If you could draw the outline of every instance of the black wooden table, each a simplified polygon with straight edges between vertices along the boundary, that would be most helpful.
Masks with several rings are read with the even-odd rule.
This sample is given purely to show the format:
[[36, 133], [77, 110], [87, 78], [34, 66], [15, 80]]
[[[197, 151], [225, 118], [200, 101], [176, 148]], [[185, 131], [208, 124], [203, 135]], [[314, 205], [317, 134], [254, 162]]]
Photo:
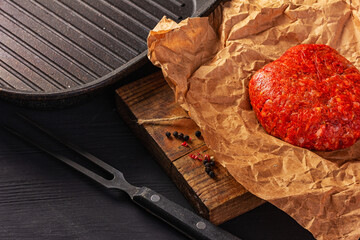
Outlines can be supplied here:
[[[152, 239], [186, 239], [184, 236], [134, 204], [125, 194], [106, 190], [96, 183], [55, 159], [16, 138], [0, 127], [0, 239]], [[175, 202], [190, 209], [191, 207], [156, 162], [143, 147], [116, 112], [114, 86], [94, 96], [89, 100], [67, 108], [47, 111], [24, 108], [0, 99], [0, 124], [8, 123], [20, 129], [25, 128], [16, 118], [15, 113], [20, 112], [26, 114], [53, 131], [85, 149], [123, 172], [130, 183], [139, 186], [147, 186], [164, 195]], [[313, 239], [310, 233], [303, 229], [292, 219], [270, 204], [264, 204], [254, 210], [221, 225], [221, 227], [245, 240], [252, 239], [296, 240]], [[66, 151], [63, 147], [54, 144], [54, 148], [59, 151]], [[140, 77], [135, 74], [129, 77], [127, 81]]]

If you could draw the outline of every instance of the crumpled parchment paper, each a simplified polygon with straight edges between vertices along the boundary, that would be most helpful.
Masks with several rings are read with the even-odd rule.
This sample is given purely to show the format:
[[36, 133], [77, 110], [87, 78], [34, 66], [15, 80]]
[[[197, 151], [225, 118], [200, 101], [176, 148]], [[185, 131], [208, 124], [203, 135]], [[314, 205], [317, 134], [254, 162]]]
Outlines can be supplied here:
[[161, 67], [164, 77], [175, 92], [176, 99], [201, 129], [206, 143], [215, 153], [217, 159], [237, 181], [255, 195], [268, 201], [291, 216], [318, 239], [344, 239], [357, 240], [360, 236], [360, 141], [350, 148], [329, 152], [315, 152], [294, 146], [267, 134], [258, 122], [249, 102], [248, 89], [248, 82], [253, 74], [266, 64], [280, 57], [288, 48], [303, 43], [314, 43], [330, 45], [360, 69], [360, 5], [358, 1], [324, 0], [274, 0], [233, 0], [222, 3], [209, 17], [187, 19], [178, 24], [164, 17], [150, 33], [148, 39], [148, 58], [156, 65]]

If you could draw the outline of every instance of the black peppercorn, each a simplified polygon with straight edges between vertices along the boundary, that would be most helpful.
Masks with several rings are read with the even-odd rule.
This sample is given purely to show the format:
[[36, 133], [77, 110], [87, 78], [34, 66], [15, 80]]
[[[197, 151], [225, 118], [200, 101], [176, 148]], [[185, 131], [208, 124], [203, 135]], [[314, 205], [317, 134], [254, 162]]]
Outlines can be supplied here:
[[170, 132], [167, 132], [165, 133], [166, 137], [170, 138], [171, 134]]
[[176, 139], [178, 137], [178, 133], [179, 132], [175, 131], [174, 130], [173, 135]]
[[213, 166], [215, 166], [215, 161], [211, 160], [213, 161], [210, 161], [210, 165]]
[[205, 172], [208, 173], [212, 170], [211, 169], [210, 167], [205, 167]]
[[204, 165], [208, 163], [208, 160], [204, 159], [206, 160], [203, 160], [203, 163]]
[[215, 173], [213, 171], [209, 171], [208, 174], [211, 178], [214, 178], [215, 177]]
[[185, 140], [183, 141], [188, 141], [189, 140], [189, 136], [187, 135], [185, 135], [183, 139]]
[[179, 139], [183, 139], [184, 135], [183, 133], [180, 133], [178, 136]]
[[210, 163], [206, 163], [203, 165], [207, 168], [210, 168], [211, 167]]
[[195, 136], [199, 138], [201, 136], [201, 132], [200, 131], [196, 131], [195, 134]]

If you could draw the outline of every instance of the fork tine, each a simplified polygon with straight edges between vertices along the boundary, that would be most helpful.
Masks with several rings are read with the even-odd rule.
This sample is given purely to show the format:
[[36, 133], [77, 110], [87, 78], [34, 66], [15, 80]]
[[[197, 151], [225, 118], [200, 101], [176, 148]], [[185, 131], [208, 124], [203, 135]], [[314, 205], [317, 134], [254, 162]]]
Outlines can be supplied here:
[[17, 131], [10, 127], [6, 125], [2, 126], [8, 131], [23, 140], [31, 144], [36, 147], [52, 156], [70, 166], [74, 168], [80, 172], [86, 175], [106, 187], [114, 187], [114, 181], [112, 180], [108, 180], [86, 168], [80, 165], [66, 157], [48, 149], [41, 144], [23, 135]]
[[36, 128], [40, 130], [46, 134], [50, 137], [56, 140], [60, 143], [71, 149], [84, 157], [90, 161], [101, 167], [109, 172], [113, 174], [114, 174], [119, 171], [96, 157], [93, 155], [85, 151], [79, 147], [57, 136], [47, 129], [41, 126], [33, 120], [19, 113], [16, 114], [23, 119]]

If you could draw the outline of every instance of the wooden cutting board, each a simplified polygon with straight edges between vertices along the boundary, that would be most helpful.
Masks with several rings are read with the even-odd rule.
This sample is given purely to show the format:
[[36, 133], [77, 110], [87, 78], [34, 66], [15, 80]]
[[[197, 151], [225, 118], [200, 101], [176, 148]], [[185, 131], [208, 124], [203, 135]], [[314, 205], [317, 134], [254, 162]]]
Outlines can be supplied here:
[[[215, 224], [219, 224], [224, 222], [248, 211], [264, 203], [264, 200], [260, 199], [248, 192], [245, 188], [235, 181], [233, 177], [228, 173], [226, 169], [219, 164], [215, 164], [214, 171], [216, 176], [213, 180], [206, 173], [202, 162], [189, 157], [190, 154], [205, 154], [212, 155], [211, 150], [207, 148], [202, 138], [197, 138], [194, 131], [199, 130], [196, 124], [190, 119], [181, 119], [170, 121], [159, 122], [155, 124], [138, 124], [138, 119], [168, 118], [176, 116], [187, 116], [187, 114], [174, 100], [174, 94], [164, 79], [160, 71], [149, 76], [130, 83], [117, 89], [117, 104], [118, 112], [129, 125], [156, 159], [170, 177], [200, 215], [208, 219]], [[171, 133], [177, 131], [190, 136], [189, 147], [182, 146], [182, 141], [173, 137], [168, 138], [164, 135], [167, 131]]]

